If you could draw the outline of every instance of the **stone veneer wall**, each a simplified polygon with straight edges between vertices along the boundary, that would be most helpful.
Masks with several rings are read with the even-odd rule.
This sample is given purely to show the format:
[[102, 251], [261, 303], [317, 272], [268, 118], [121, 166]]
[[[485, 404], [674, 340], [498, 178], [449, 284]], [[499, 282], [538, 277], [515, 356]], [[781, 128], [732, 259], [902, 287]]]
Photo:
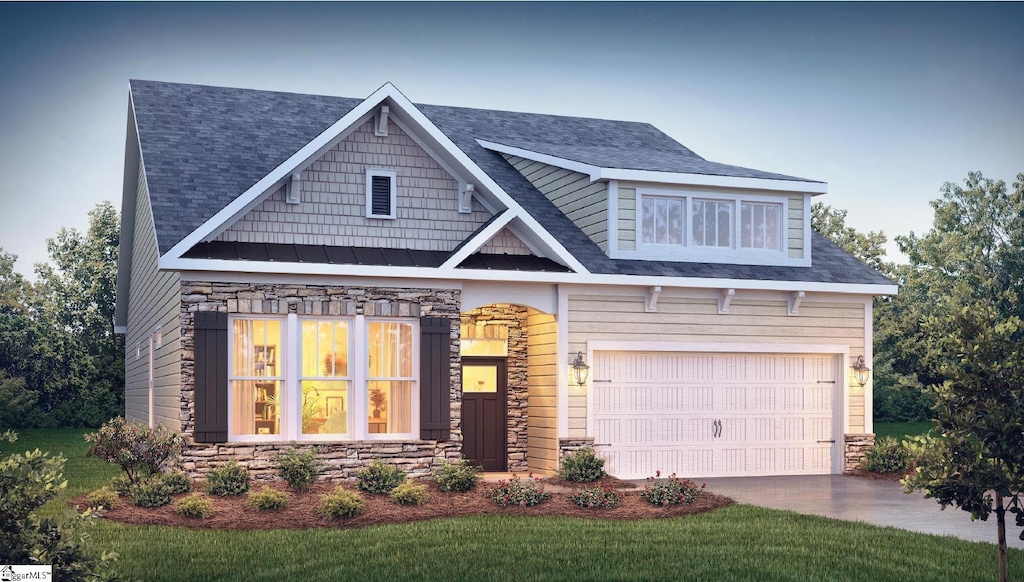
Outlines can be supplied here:
[[[595, 440], [593, 437], [575, 437], [571, 438], [559, 438], [559, 451], [558, 462], [559, 470], [565, 457], [583, 448], [589, 447], [593, 448]], [[599, 451], [595, 450], [596, 456], [603, 458]]]
[[[461, 291], [452, 289], [374, 288], [319, 285], [215, 283], [191, 281], [181, 281], [181, 389], [180, 412], [181, 429], [188, 442], [181, 463], [182, 470], [193, 477], [201, 477], [211, 469], [232, 460], [249, 469], [257, 479], [272, 479], [276, 475], [273, 468], [277, 453], [291, 447], [292, 443], [249, 442], [209, 444], [193, 442], [194, 424], [194, 313], [198, 311], [218, 311], [236, 314], [363, 315], [405, 317], [437, 315], [457, 319], [460, 311]], [[297, 448], [304, 450], [316, 446], [327, 466], [322, 476], [330, 480], [350, 479], [373, 459], [382, 459], [399, 467], [414, 476], [426, 476], [441, 459], [456, 460], [461, 456], [461, 357], [459, 353], [459, 328], [452, 325], [450, 356], [451, 398], [451, 438], [447, 441], [420, 440], [372, 441], [302, 441]]]
[[850, 472], [858, 468], [865, 457], [867, 450], [873, 446], [875, 441], [875, 435], [871, 433], [844, 434], [844, 473]]
[[507, 386], [507, 471], [520, 472], [528, 471], [528, 388], [527, 345], [528, 341], [527, 308], [508, 304], [496, 304], [475, 309], [462, 314], [461, 323], [465, 325], [474, 325], [482, 322], [486, 325], [499, 325], [508, 329]]

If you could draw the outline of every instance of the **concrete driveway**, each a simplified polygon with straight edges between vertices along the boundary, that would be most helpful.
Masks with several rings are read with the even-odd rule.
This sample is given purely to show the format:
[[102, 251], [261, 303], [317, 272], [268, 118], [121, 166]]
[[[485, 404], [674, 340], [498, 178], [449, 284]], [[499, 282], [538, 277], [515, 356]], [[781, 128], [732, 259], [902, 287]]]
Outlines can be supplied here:
[[[925, 499], [920, 492], [906, 494], [898, 483], [855, 477], [836, 475], [809, 476], [747, 477], [695, 479], [696, 483], [707, 483], [707, 490], [731, 497], [740, 503], [852, 521], [858, 521], [930, 534], [954, 536], [966, 540], [996, 543], [997, 535], [994, 514], [986, 521], [971, 522], [969, 513], [954, 507], [941, 510], [935, 499]], [[1019, 539], [1020, 529], [1013, 525], [1013, 515], [1007, 514], [1007, 542], [1009, 547], [1024, 548], [1024, 541]]]

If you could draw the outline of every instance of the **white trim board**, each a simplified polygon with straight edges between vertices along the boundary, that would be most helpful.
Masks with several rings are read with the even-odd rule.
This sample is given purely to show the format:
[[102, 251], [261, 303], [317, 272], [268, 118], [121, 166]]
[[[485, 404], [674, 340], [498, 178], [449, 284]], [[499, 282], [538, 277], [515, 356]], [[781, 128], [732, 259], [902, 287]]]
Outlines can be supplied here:
[[590, 176], [591, 181], [612, 180], [727, 187], [818, 194], [826, 194], [828, 188], [826, 183], [791, 180], [783, 180], [721, 176], [714, 175], [627, 169], [601, 167], [485, 140], [477, 139], [478, 144], [487, 149], [497, 152], [512, 155], [585, 174]]

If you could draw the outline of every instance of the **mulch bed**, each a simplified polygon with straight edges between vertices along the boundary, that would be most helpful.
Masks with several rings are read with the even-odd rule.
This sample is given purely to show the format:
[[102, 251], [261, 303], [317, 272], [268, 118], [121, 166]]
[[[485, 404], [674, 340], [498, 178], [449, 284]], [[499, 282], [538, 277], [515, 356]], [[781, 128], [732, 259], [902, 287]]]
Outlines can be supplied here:
[[[246, 496], [217, 497], [203, 493], [213, 503], [213, 517], [202, 519], [183, 518], [174, 513], [173, 504], [157, 508], [141, 508], [130, 505], [123, 498], [120, 507], [103, 512], [103, 518], [129, 524], [175, 526], [192, 528], [245, 530], [268, 529], [301, 529], [325, 527], [350, 528], [403, 523], [440, 518], [476, 515], [565, 516], [599, 519], [632, 520], [674, 517], [702, 513], [733, 504], [733, 499], [706, 492], [693, 504], [662, 507], [653, 506], [639, 497], [639, 491], [623, 491], [623, 503], [615, 509], [586, 509], [573, 505], [564, 493], [553, 493], [550, 499], [534, 507], [499, 507], [485, 496], [491, 484], [483, 483], [475, 490], [465, 493], [441, 493], [432, 482], [424, 481], [430, 493], [429, 501], [419, 506], [398, 506], [386, 496], [363, 494], [366, 509], [362, 515], [346, 520], [329, 520], [317, 514], [316, 509], [321, 495], [334, 490], [337, 484], [317, 483], [304, 493], [298, 494], [288, 490], [284, 481], [266, 484], [289, 495], [288, 505], [280, 511], [255, 511], [245, 506]], [[85, 495], [70, 502], [80, 511], [88, 507]], [[344, 484], [345, 488], [355, 490], [354, 484]], [[185, 495], [176, 495], [175, 501]]]
[[570, 489], [579, 489], [600, 486], [603, 488], [611, 488], [619, 490], [624, 490], [637, 489], [638, 485], [630, 481], [623, 480], [607, 475], [603, 478], [592, 482], [584, 483], [567, 481], [557, 476], [553, 476], [540, 479], [541, 483], [545, 485]]
[[914, 472], [914, 468], [910, 468], [894, 473], [882, 473], [870, 472], [861, 468], [857, 468], [845, 473], [849, 476], [896, 482], [898, 482]]

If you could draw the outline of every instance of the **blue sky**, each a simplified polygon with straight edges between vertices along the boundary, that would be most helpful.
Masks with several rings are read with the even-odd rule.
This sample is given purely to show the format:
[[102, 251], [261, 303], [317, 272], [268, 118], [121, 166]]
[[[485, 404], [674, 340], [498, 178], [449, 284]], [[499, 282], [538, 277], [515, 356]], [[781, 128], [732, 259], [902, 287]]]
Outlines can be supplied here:
[[64, 226], [85, 229], [87, 211], [104, 199], [120, 205], [128, 82], [132, 78], [362, 97], [389, 80], [415, 102], [647, 121], [710, 160], [827, 181], [831, 192], [817, 199], [849, 211], [848, 222], [860, 230], [883, 230], [889, 237], [930, 228], [932, 215], [928, 202], [938, 197], [943, 181], [961, 181], [971, 169], [1011, 183], [1024, 164], [1024, 4], [775, 4], [771, 3], [371, 4], [44, 4], [0, 4], [0, 21], [6, 24], [0, 43], [0, 235], [0, 247], [19, 255], [18, 270], [30, 275], [32, 262], [46, 261], [45, 240]]

